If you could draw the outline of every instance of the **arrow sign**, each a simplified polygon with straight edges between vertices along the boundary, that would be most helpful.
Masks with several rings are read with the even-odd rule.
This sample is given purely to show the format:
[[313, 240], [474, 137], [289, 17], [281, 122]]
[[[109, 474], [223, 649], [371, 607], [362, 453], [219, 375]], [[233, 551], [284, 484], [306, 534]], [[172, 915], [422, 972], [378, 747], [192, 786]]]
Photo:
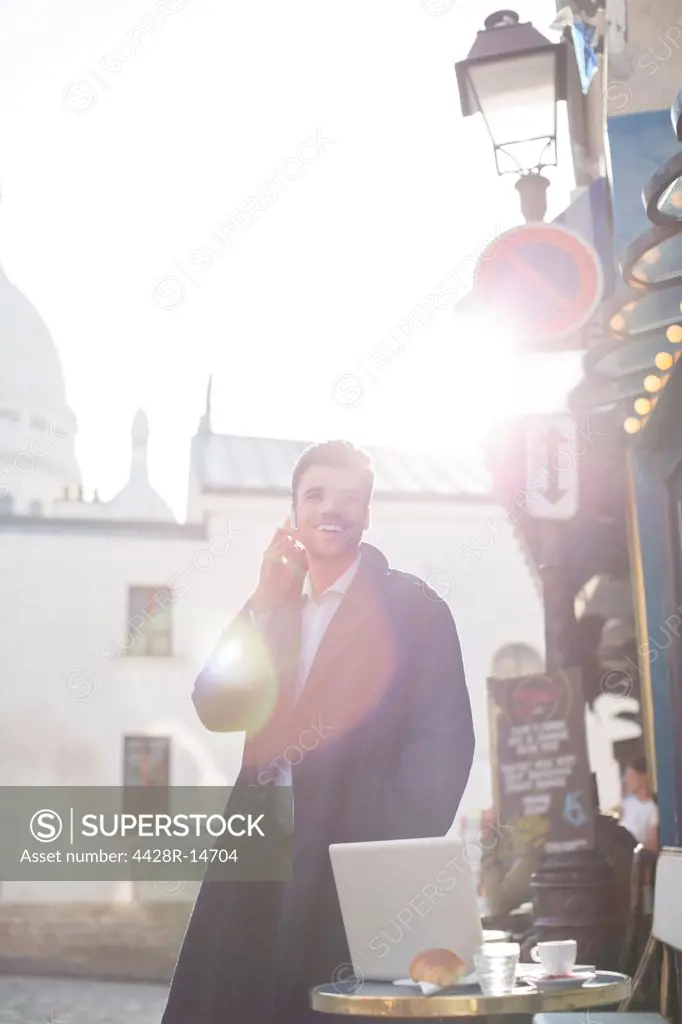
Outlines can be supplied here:
[[543, 496], [551, 505], [555, 505], [568, 493], [562, 486], [562, 473], [560, 467], [560, 455], [566, 451], [567, 438], [553, 427], [547, 434], [545, 440], [545, 447], [547, 456], [546, 485]]
[[575, 422], [568, 416], [546, 417], [542, 416], [530, 420], [527, 433], [526, 494], [526, 510], [532, 517], [543, 519], [570, 519], [576, 514], [578, 501], [578, 462], [580, 454], [584, 447], [584, 438], [580, 437]]

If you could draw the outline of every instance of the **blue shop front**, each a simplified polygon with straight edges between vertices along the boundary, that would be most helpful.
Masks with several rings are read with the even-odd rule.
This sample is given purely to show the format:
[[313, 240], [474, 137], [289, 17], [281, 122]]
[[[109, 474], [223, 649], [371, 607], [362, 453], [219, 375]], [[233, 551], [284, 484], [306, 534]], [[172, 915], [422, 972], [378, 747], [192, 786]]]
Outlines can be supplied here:
[[635, 610], [645, 738], [649, 765], [660, 807], [660, 844], [682, 844], [682, 367], [678, 365], [682, 349], [682, 92], [670, 111], [654, 111], [608, 119], [614, 246], [623, 278], [603, 308], [603, 342], [585, 354], [585, 379], [571, 397], [576, 410], [598, 412], [621, 432], [627, 489], [627, 513], [631, 580]]

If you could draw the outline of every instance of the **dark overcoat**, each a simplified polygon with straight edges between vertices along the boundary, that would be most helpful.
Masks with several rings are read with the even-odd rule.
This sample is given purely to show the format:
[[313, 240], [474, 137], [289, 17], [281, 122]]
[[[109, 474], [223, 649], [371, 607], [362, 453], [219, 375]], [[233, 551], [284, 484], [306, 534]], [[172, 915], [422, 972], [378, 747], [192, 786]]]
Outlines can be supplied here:
[[[362, 544], [360, 568], [327, 629], [296, 705], [289, 697], [297, 672], [301, 616], [300, 603], [292, 601], [271, 616], [262, 642], [245, 608], [228, 628], [195, 685], [193, 699], [203, 723], [212, 730], [246, 729], [243, 765], [234, 792], [272, 780], [284, 756], [293, 766], [294, 818], [292, 882], [204, 881], [197, 897], [177, 963], [162, 1024], [323, 1024], [322, 1018], [308, 1008], [308, 988], [347, 974], [350, 958], [327, 849], [331, 843], [443, 836], [453, 823], [470, 772], [474, 748], [472, 719], [457, 632], [448, 605], [418, 578], [392, 569], [378, 549]], [[250, 671], [260, 682], [260, 697], [238, 727], [233, 706], [227, 707], [229, 687], [220, 687], [219, 651], [236, 638], [243, 648], [260, 649]]]

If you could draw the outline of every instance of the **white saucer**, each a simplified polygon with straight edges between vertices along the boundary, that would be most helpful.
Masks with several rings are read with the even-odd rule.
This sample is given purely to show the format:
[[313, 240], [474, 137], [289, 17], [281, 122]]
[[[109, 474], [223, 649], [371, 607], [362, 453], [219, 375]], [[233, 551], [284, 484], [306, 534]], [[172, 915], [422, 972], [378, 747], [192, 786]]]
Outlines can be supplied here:
[[539, 990], [545, 991], [569, 989], [581, 987], [596, 977], [596, 971], [574, 971], [571, 975], [563, 977], [548, 976], [543, 974], [531, 974], [521, 975], [521, 979], [526, 979]]
[[[541, 964], [537, 962], [523, 962], [517, 964], [516, 970], [516, 974], [535, 977], [552, 977], [546, 974], [545, 970]], [[572, 969], [571, 974], [580, 974], [597, 971], [595, 965], [583, 965], [577, 964]]]

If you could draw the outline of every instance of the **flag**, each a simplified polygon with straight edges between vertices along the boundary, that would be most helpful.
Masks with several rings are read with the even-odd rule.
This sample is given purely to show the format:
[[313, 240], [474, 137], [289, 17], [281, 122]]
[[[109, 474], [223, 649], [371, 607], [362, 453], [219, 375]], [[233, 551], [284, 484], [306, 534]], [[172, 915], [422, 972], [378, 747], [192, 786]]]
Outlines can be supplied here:
[[598, 68], [597, 61], [597, 27], [582, 20], [574, 19], [571, 30], [581, 82], [583, 94], [587, 93], [591, 82]]

